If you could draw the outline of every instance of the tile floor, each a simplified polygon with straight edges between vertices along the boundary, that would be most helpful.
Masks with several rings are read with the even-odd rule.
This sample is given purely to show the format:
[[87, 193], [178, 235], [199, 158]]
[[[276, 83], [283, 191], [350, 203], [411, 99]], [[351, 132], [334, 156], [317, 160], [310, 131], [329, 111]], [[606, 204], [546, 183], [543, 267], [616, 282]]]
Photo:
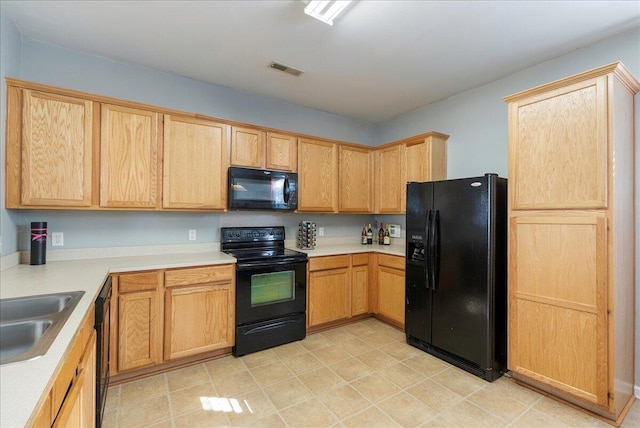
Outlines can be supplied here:
[[[233, 426], [290, 427], [508, 427], [609, 427], [601, 421], [516, 384], [504, 377], [492, 383], [484, 381], [406, 344], [403, 333], [377, 320], [370, 318], [350, 325], [310, 335], [305, 340], [237, 358], [231, 356], [108, 388], [104, 427], [210, 427]], [[625, 420], [624, 427], [640, 427], [640, 405], [637, 401]]]

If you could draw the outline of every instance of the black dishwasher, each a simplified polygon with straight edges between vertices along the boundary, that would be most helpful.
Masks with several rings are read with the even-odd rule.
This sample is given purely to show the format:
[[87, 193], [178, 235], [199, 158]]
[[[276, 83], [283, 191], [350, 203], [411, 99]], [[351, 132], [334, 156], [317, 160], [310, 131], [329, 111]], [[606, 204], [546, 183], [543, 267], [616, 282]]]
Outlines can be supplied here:
[[109, 380], [110, 339], [110, 306], [112, 291], [112, 281], [110, 275], [106, 280], [95, 302], [95, 319], [96, 341], [96, 427], [101, 427]]

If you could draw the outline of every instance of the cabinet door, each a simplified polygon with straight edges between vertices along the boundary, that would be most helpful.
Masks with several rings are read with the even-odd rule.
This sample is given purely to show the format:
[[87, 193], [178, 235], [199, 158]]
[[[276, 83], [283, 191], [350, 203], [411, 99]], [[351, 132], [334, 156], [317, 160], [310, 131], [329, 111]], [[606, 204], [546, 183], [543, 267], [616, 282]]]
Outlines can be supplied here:
[[337, 145], [333, 143], [304, 139], [298, 139], [298, 172], [299, 182], [298, 211], [335, 212], [338, 208], [338, 155]]
[[373, 195], [372, 191], [373, 185], [373, 154], [369, 149], [346, 146], [340, 146], [339, 154], [340, 164], [340, 182], [339, 199], [340, 203], [339, 208], [340, 212], [373, 212]]
[[516, 217], [511, 220], [510, 236], [509, 305], [509, 369], [598, 405], [607, 405], [608, 380], [607, 355], [607, 255], [606, 222], [604, 217], [567, 215], [560, 217], [546, 216]]
[[229, 282], [225, 284], [205, 284], [193, 286], [170, 288], [165, 291], [165, 359], [169, 360], [197, 354], [218, 349], [232, 347], [234, 343], [234, 313], [235, 299], [233, 287]]
[[368, 297], [369, 268], [367, 264], [360, 266], [353, 266], [351, 272], [352, 283], [351, 306], [351, 315], [354, 316], [364, 314], [369, 312]]
[[297, 141], [296, 137], [291, 135], [267, 132], [266, 137], [266, 168], [293, 172], [297, 171]]
[[607, 208], [607, 118], [606, 75], [509, 104], [509, 148], [510, 168], [512, 209]]
[[384, 266], [379, 266], [377, 271], [378, 283], [378, 313], [398, 323], [399, 325], [404, 326], [405, 320], [405, 271]]
[[405, 145], [397, 145], [376, 151], [376, 162], [375, 207], [377, 213], [400, 213], [404, 212], [406, 188], [405, 149]]
[[231, 141], [231, 165], [245, 167], [264, 168], [265, 164], [265, 132], [250, 128], [233, 127], [230, 129], [232, 134]]
[[158, 113], [114, 105], [103, 104], [101, 108], [101, 160], [100, 207], [156, 208], [158, 206], [159, 182]]
[[22, 181], [21, 204], [27, 206], [50, 206], [87, 207], [91, 205], [92, 179], [92, 139], [93, 105], [92, 101], [29, 90], [23, 90], [22, 149]]
[[77, 374], [65, 396], [64, 401], [53, 425], [55, 427], [85, 427], [90, 428], [95, 427], [95, 417], [96, 348], [96, 337], [94, 331], [91, 336], [84, 351], [84, 354], [77, 368]]
[[170, 208], [224, 210], [227, 204], [227, 176], [229, 157], [228, 126], [210, 121], [193, 118], [165, 115], [164, 124], [164, 151], [163, 208]]
[[312, 272], [309, 273], [308, 296], [308, 326], [311, 327], [336, 320], [345, 319], [350, 317], [350, 272], [349, 268], [343, 268]]
[[160, 331], [161, 323], [159, 310], [158, 293], [156, 290], [118, 295], [118, 324], [119, 328], [118, 335], [118, 371], [128, 370], [149, 365], [153, 365], [161, 362], [161, 340]]
[[406, 143], [406, 182], [420, 182], [442, 180], [447, 179], [447, 161], [446, 138], [436, 135], [432, 135], [417, 143]]

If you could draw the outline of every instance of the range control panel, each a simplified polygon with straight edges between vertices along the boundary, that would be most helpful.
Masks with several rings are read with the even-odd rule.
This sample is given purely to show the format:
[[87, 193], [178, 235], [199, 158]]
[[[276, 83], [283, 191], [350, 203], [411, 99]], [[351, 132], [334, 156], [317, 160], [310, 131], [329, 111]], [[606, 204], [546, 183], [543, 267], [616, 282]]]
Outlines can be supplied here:
[[224, 243], [261, 242], [276, 241], [284, 241], [285, 237], [284, 226], [277, 226], [275, 227], [250, 227], [228, 228], [221, 228], [221, 242]]

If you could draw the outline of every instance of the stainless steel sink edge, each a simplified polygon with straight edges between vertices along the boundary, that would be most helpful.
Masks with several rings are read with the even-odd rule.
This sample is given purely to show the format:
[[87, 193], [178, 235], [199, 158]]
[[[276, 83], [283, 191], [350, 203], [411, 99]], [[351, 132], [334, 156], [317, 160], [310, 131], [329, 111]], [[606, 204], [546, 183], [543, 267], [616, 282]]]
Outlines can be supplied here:
[[[8, 358], [0, 357], [0, 365], [32, 360], [44, 356], [71, 315], [85, 293], [85, 291], [76, 291], [74, 292], [66, 292], [37, 296], [29, 296], [18, 298], [6, 299], [2, 299], [3, 302], [10, 301], [17, 301], [47, 296], [72, 296], [61, 310], [55, 313], [44, 314], [40, 316], [22, 317], [13, 317], [8, 320], [0, 322], [0, 343], [19, 348], [24, 347], [29, 347], [25, 351], [18, 354], [13, 354], [8, 351], [4, 351], [0, 349], [0, 354], [10, 354]], [[21, 323], [33, 323], [32, 327], [35, 328], [35, 324], [41, 322], [51, 322], [50, 326], [38, 337], [30, 336], [24, 337], [24, 330], [20, 336], [9, 336], [19, 330], [11, 327]]]

